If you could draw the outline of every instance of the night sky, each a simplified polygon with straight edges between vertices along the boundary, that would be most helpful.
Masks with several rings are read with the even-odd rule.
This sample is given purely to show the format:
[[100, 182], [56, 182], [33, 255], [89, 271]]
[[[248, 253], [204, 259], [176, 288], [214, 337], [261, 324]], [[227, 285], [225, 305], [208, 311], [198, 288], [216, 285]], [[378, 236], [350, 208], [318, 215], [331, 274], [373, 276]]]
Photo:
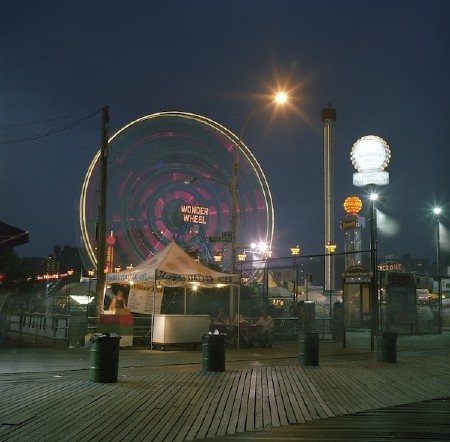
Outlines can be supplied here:
[[51, 1], [17, 1], [4, 3], [0, 17], [0, 221], [30, 231], [30, 242], [15, 249], [20, 256], [46, 256], [57, 245], [78, 245], [78, 205], [82, 182], [100, 143], [101, 106], [110, 105], [110, 135], [137, 117], [163, 111], [176, 110], [195, 113], [211, 118], [237, 134], [257, 100], [281, 87], [290, 92], [291, 102], [282, 112], [260, 111], [251, 121], [243, 138], [263, 168], [272, 192], [275, 209], [274, 256], [289, 256], [289, 247], [299, 243], [303, 254], [323, 253], [323, 139], [321, 110], [330, 104], [338, 111], [335, 127], [335, 237], [339, 252], [343, 250], [343, 235], [337, 223], [344, 214], [342, 203], [347, 196], [356, 195], [366, 199], [366, 189], [353, 187], [350, 151], [353, 143], [364, 135], [375, 134], [386, 140], [391, 148], [390, 185], [383, 187], [379, 208], [397, 228], [379, 235], [379, 254], [410, 254], [417, 258], [435, 259], [435, 223], [430, 209], [435, 205], [447, 206], [441, 221], [450, 229], [449, 141], [450, 137], [450, 2], [446, 0], [332, 0], [243, 0]]

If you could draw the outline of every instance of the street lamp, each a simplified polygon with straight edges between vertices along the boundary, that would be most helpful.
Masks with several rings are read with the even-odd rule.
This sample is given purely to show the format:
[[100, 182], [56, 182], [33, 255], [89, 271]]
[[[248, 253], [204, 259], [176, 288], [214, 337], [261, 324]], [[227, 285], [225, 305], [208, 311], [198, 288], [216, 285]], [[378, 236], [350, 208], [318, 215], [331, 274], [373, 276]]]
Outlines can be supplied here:
[[[239, 168], [239, 149], [243, 149], [243, 139], [246, 128], [256, 113], [268, 104], [264, 101], [254, 107], [250, 112], [244, 122], [237, 140], [238, 146], [233, 166], [233, 177], [231, 189], [232, 197], [231, 231], [231, 267], [230, 271], [233, 275], [236, 265], [236, 248], [238, 228], [237, 219], [238, 182]], [[281, 91], [276, 94], [273, 100], [277, 105], [281, 105], [287, 102], [288, 96], [285, 92]], [[234, 285], [230, 284], [230, 318], [233, 318], [234, 308]]]
[[332, 296], [335, 289], [335, 285], [334, 268], [333, 263], [334, 265], [334, 260], [332, 256], [335, 252], [337, 247], [335, 243], [334, 245], [331, 241], [326, 244], [326, 249], [328, 253], [330, 256], [330, 276], [329, 297], [329, 315], [331, 318], [332, 314]]
[[[227, 242], [230, 242], [230, 273], [233, 274], [236, 270], [236, 256], [239, 245], [237, 241], [238, 237], [238, 189], [239, 167], [239, 162], [240, 150], [245, 151], [245, 146], [243, 142], [244, 133], [248, 125], [256, 113], [268, 105], [267, 101], [261, 101], [251, 111], [246, 118], [239, 134], [236, 138], [236, 155], [234, 159], [232, 179], [231, 183], [229, 183], [209, 177], [199, 177], [203, 179], [221, 184], [225, 186], [230, 190], [232, 202], [231, 203], [231, 237], [227, 237]], [[280, 92], [275, 95], [272, 102], [280, 105], [285, 103], [289, 96], [284, 92]], [[233, 318], [234, 312], [234, 284], [230, 284], [230, 318]], [[197, 181], [196, 177], [184, 179], [185, 184], [191, 184]], [[239, 256], [239, 260], [245, 260], [245, 253]]]
[[374, 350], [374, 341], [378, 331], [378, 280], [377, 257], [377, 215], [376, 202], [378, 199], [378, 194], [375, 192], [371, 192], [369, 196], [371, 203], [370, 241], [370, 249], [372, 273], [371, 284], [372, 288], [371, 307], [371, 350]]
[[369, 186], [371, 206], [370, 250], [372, 271], [370, 296], [371, 320], [371, 350], [374, 350], [374, 340], [375, 336], [378, 332], [378, 285], [377, 262], [377, 231], [376, 210], [375, 203], [379, 196], [373, 191], [379, 186], [389, 184], [389, 173], [385, 170], [390, 161], [391, 155], [391, 151], [389, 146], [386, 141], [379, 137], [374, 135], [368, 135], [361, 138], [355, 142], [352, 148], [350, 157], [353, 165], [357, 171], [353, 176], [353, 184], [358, 187], [362, 187]]
[[440, 276], [441, 272], [440, 261], [440, 221], [439, 216], [443, 210], [439, 207], [434, 207], [433, 212], [436, 216], [436, 242], [437, 272], [437, 276]]
[[294, 285], [294, 296], [293, 294], [294, 308], [296, 303], [297, 298], [298, 284], [298, 275], [297, 256], [299, 256], [300, 252], [300, 247], [301, 246], [297, 245], [290, 248], [292, 256], [294, 256], [294, 270], [295, 274]]

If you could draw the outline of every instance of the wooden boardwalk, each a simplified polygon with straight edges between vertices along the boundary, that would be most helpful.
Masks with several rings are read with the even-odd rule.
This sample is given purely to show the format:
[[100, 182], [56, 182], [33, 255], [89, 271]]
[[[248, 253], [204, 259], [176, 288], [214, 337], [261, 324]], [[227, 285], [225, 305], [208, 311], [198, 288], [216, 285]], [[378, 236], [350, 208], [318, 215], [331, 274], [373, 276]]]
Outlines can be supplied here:
[[412, 355], [393, 364], [370, 361], [354, 361], [326, 360], [316, 367], [303, 367], [295, 363], [228, 370], [220, 373], [202, 372], [195, 370], [168, 372], [162, 367], [147, 374], [142, 370], [137, 371], [121, 369], [118, 383], [107, 384], [88, 382], [88, 370], [70, 371], [60, 375], [51, 372], [0, 377], [0, 441], [59, 441], [186, 441], [217, 437], [310, 422], [372, 410], [446, 397], [450, 397], [450, 354], [436, 355]]

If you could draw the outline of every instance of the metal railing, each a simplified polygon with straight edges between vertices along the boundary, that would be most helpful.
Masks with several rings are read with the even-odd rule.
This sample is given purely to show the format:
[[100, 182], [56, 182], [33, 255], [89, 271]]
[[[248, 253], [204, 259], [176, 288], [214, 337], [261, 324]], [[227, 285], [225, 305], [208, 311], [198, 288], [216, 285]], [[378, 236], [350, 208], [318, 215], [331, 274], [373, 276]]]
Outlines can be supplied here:
[[9, 314], [7, 320], [8, 322], [7, 337], [18, 340], [20, 342], [37, 344], [51, 342], [55, 348], [58, 341], [68, 342], [70, 329], [70, 316], [66, 315], [54, 315], [38, 313], [34, 313], [24, 312], [26, 313]]

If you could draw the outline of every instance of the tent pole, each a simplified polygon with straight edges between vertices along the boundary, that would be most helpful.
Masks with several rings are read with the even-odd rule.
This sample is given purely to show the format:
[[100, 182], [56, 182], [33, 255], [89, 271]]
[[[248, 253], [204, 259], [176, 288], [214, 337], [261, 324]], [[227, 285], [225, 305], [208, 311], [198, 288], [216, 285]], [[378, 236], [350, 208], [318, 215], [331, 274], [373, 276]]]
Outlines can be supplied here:
[[240, 285], [239, 283], [238, 290], [237, 308], [238, 312], [238, 325], [237, 342], [237, 349], [239, 349], [240, 339]]
[[150, 347], [151, 353], [153, 350], [153, 345], [154, 325], [155, 308], [156, 296], [156, 271], [155, 274], [153, 288], [153, 308], [151, 326], [151, 343]]
[[187, 290], [185, 285], [184, 287], [184, 313], [186, 316], [187, 312]]

